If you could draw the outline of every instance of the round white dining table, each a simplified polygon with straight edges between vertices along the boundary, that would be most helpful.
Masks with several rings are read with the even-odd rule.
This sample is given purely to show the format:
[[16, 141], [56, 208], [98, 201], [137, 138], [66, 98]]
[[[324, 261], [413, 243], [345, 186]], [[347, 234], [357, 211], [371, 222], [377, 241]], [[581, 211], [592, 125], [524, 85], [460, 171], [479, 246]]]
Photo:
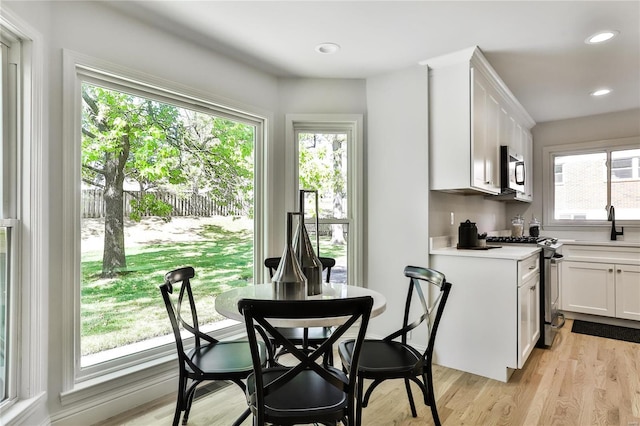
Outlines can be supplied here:
[[[252, 285], [232, 289], [222, 293], [216, 297], [215, 306], [218, 313], [228, 318], [243, 322], [243, 318], [237, 307], [238, 301], [245, 298], [254, 299], [275, 300], [273, 285], [269, 283]], [[362, 287], [333, 283], [322, 285], [322, 293], [314, 296], [307, 296], [305, 300], [318, 300], [341, 299], [366, 296], [371, 296], [373, 300], [373, 305], [370, 317], [372, 318], [384, 312], [386, 308], [386, 298], [381, 293]], [[304, 319], [275, 319], [270, 321], [275, 327], [325, 327], [336, 325], [342, 322], [339, 318], [306, 318]]]

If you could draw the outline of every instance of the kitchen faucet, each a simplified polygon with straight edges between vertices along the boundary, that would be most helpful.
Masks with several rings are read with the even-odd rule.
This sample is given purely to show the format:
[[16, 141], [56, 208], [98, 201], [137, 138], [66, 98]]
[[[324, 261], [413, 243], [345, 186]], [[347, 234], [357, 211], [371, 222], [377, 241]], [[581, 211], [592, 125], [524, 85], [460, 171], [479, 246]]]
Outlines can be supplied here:
[[613, 241], [617, 240], [617, 236], [620, 236], [624, 235], [624, 229], [625, 228], [621, 227], [621, 231], [619, 233], [616, 229], [615, 220], [615, 210], [613, 205], [611, 205], [609, 209], [608, 220], [612, 222], [611, 233], [611, 240]]

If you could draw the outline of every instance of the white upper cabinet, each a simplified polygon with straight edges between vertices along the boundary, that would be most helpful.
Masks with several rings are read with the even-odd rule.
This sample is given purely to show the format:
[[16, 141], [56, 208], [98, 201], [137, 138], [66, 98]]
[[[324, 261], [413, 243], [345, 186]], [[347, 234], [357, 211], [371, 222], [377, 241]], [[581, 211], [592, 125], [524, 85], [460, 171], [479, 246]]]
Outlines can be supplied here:
[[477, 46], [420, 63], [428, 67], [429, 77], [429, 135], [430, 157], [430, 189], [435, 190], [463, 193], [480, 193], [496, 195], [501, 193], [500, 170], [500, 145], [508, 145], [524, 157], [529, 149], [526, 145], [532, 142], [530, 129], [535, 123], [514, 97], [484, 57]]
[[485, 77], [471, 69], [472, 101], [471, 119], [472, 125], [472, 132], [470, 144], [472, 163], [472, 187], [491, 194], [496, 194], [500, 192], [499, 157], [499, 121], [500, 105], [492, 91], [490, 84]]

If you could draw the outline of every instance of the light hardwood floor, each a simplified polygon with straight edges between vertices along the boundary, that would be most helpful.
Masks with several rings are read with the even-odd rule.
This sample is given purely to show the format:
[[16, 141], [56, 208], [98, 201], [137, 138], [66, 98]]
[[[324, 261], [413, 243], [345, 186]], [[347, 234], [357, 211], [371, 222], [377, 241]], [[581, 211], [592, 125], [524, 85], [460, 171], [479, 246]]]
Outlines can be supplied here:
[[[571, 332], [572, 323], [569, 319], [556, 338], [552, 349], [535, 349], [523, 369], [516, 371], [508, 383], [504, 383], [451, 369], [434, 366], [434, 382], [439, 413], [443, 425], [607, 425], [640, 426], [640, 344], [582, 335]], [[402, 381], [388, 381], [377, 388], [363, 414], [363, 425], [433, 425], [429, 408], [417, 401], [418, 417], [412, 418]], [[216, 425], [230, 425], [246, 406], [243, 393], [234, 385], [195, 400], [188, 424], [192, 426]], [[99, 426], [130, 425], [171, 425], [176, 400], [171, 396], [102, 422]], [[250, 418], [242, 424], [251, 425]], [[416, 387], [414, 396], [420, 391]]]

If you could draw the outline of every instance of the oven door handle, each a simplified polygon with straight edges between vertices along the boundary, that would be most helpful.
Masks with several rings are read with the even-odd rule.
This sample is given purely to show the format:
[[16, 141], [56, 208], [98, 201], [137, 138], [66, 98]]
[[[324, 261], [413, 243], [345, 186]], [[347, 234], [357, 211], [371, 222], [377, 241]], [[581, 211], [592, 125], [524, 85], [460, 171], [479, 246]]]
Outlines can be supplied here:
[[560, 313], [559, 312], [556, 318], [561, 319], [561, 322], [557, 324], [551, 324], [551, 328], [557, 329], [562, 328], [565, 324], [565, 318], [564, 314]]

